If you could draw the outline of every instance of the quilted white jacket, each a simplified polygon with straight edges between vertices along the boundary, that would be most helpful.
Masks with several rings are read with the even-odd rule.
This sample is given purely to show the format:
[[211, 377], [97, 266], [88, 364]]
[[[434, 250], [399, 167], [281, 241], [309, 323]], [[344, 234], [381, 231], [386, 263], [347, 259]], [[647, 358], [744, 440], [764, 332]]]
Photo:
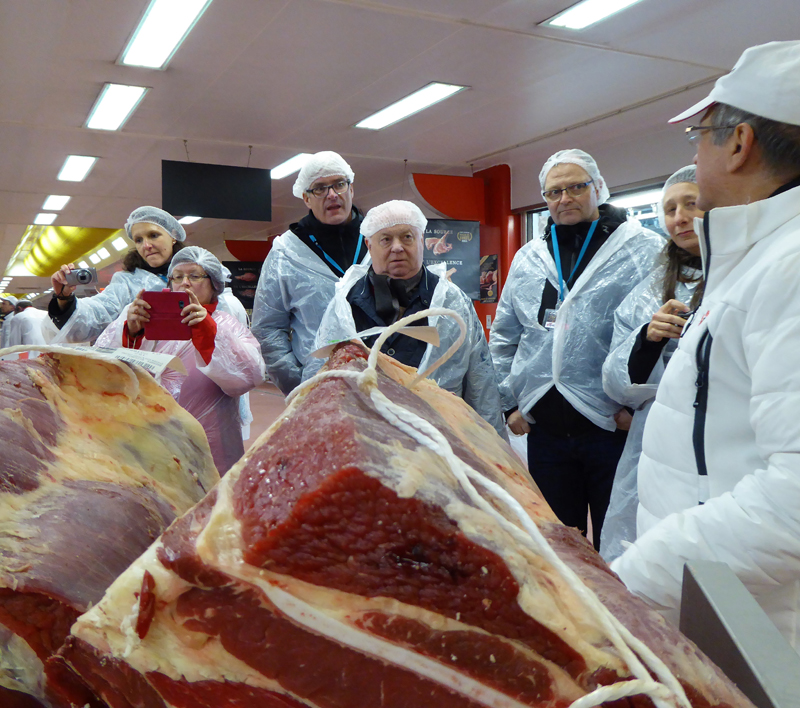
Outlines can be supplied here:
[[[665, 372], [645, 428], [639, 474], [638, 541], [611, 565], [630, 589], [662, 609], [668, 618], [677, 622], [684, 562], [695, 559], [727, 562], [793, 646], [798, 650], [800, 622], [800, 186], [773, 197], [747, 205], [715, 209], [707, 214], [705, 225], [696, 219], [695, 228], [700, 236], [707, 282], [704, 298]], [[698, 393], [698, 346], [707, 331], [710, 338], [705, 421], [693, 406]]]

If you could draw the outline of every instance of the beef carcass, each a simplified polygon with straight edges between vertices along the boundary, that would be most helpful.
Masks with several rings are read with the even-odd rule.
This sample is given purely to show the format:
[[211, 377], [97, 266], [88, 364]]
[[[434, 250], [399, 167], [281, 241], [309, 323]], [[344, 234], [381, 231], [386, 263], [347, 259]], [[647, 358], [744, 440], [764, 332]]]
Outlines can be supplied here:
[[[0, 483], [0, 705], [60, 705], [92, 703], [88, 690], [65, 680], [69, 675], [52, 656], [63, 642], [76, 618], [99, 601], [110, 584], [147, 548], [175, 518], [195, 505], [219, 479], [201, 426], [144, 370], [90, 356], [49, 353], [36, 359], [0, 362], [0, 413], [2, 424]], [[63, 692], [53, 695], [55, 685]]]
[[520, 708], [524, 706], [563, 708], [590, 694], [588, 706], [606, 700], [592, 691], [622, 680], [633, 695], [605, 706], [750, 707], [749, 701], [689, 641], [629, 593], [577, 530], [560, 525], [512, 451], [470, 407], [428, 380], [413, 383], [414, 372], [381, 355], [381, 373], [368, 366], [363, 348], [345, 343], [330, 356], [328, 378], [312, 381], [210, 495], [177, 522], [112, 585], [102, 602], [78, 619], [59, 656], [110, 706], [324, 708]]

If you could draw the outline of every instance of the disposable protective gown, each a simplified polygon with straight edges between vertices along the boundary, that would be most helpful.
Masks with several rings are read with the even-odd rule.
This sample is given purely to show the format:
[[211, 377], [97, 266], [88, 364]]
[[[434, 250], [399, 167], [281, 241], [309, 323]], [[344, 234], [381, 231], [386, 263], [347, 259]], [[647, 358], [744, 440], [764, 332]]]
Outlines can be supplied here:
[[[70, 342], [84, 342], [93, 341], [117, 318], [125, 307], [130, 304], [140, 291], [159, 291], [167, 287], [166, 279], [138, 267], [134, 272], [121, 271], [114, 274], [108, 286], [96, 295], [77, 299], [75, 311], [65, 324], [51, 340], [51, 344]], [[233, 308], [228, 298], [236, 298], [227, 291], [220, 296], [218, 308], [231, 314]]]
[[[601, 555], [609, 563], [621, 554], [628, 543], [632, 543], [636, 537], [636, 518], [638, 503], [637, 470], [642, 448], [642, 437], [647, 416], [666, 366], [677, 346], [677, 339], [669, 339], [645, 384], [633, 384], [630, 379], [628, 363], [643, 326], [649, 324], [653, 315], [663, 304], [662, 284], [666, 267], [661, 265], [647, 278], [634, 288], [617, 309], [614, 316], [614, 330], [611, 349], [603, 367], [603, 388], [610, 398], [635, 410], [625, 446], [616, 471], [610, 501], [601, 533]], [[697, 282], [687, 283], [677, 282], [674, 298], [688, 305], [697, 286]], [[692, 270], [688, 277], [695, 277], [701, 273]]]
[[[430, 378], [443, 388], [462, 398], [505, 439], [506, 433], [501, 411], [496, 377], [486, 339], [472, 302], [460, 288], [445, 278], [445, 264], [438, 264], [428, 269], [439, 277], [429, 308], [446, 308], [456, 311], [464, 320], [467, 327], [466, 339], [454, 355], [431, 374]], [[352, 265], [336, 285], [335, 295], [327, 308], [320, 324], [312, 351], [331, 343], [357, 338], [357, 332], [350, 304], [346, 298], [353, 286], [368, 273], [369, 264]], [[438, 348], [428, 344], [418, 369], [422, 371], [439, 358], [458, 338], [460, 330], [456, 321], [449, 316], [428, 317], [428, 324], [437, 328], [441, 340]], [[324, 361], [313, 358], [304, 372], [304, 379], [316, 374]]]
[[620, 403], [611, 399], [602, 388], [602, 368], [612, 340], [614, 311], [635, 286], [653, 271], [656, 256], [664, 245], [664, 238], [645, 228], [636, 219], [629, 219], [613, 232], [587, 265], [566, 296], [559, 310], [554, 329], [549, 330], [540, 324], [538, 318], [545, 282], [549, 280], [558, 291], [558, 277], [554, 260], [543, 237], [535, 238], [516, 253], [503, 289], [491, 331], [489, 344], [500, 387], [503, 408], [507, 411], [517, 407], [525, 414], [554, 385], [575, 409], [601, 428], [615, 430], [616, 424], [613, 417], [621, 408]]
[[[255, 296], [251, 330], [260, 344], [268, 376], [286, 396], [301, 382], [304, 367], [309, 363], [309, 355], [313, 351], [316, 333], [326, 308], [333, 298], [336, 284], [339, 279], [321, 259], [292, 232], [288, 231], [275, 239], [261, 272]], [[368, 254], [363, 262], [369, 264]]]
[[[214, 350], [210, 362], [206, 365], [190, 340], [143, 340], [140, 350], [166, 353], [180, 358], [187, 371], [186, 376], [168, 368], [161, 376], [161, 383], [179, 404], [201, 423], [208, 439], [214, 461], [220, 474], [224, 474], [244, 453], [239, 414], [239, 397], [262, 382], [264, 377], [264, 365], [257, 342], [247, 328], [231, 315], [216, 309], [212, 316], [217, 325]], [[101, 335], [95, 344], [99, 347], [121, 347], [123, 330], [127, 317], [128, 306]]]
[[14, 315], [13, 319], [8, 322], [8, 331], [5, 346], [10, 347], [20, 345], [43, 345], [47, 343], [42, 326], [48, 314], [31, 306]]

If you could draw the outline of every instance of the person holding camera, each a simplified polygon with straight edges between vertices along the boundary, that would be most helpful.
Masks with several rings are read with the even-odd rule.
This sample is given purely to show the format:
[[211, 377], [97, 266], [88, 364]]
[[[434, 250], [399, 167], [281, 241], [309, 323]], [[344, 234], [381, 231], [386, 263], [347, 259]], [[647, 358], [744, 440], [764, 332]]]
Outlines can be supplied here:
[[637, 473], [645, 422], [667, 364], [676, 348], [687, 318], [700, 302], [703, 290], [702, 267], [698, 237], [694, 229], [694, 218], [703, 218], [704, 212], [696, 206], [699, 192], [696, 180], [696, 165], [690, 165], [680, 169], [666, 180], [658, 208], [660, 228], [671, 237], [662, 251], [661, 264], [624, 299], [614, 314], [614, 332], [610, 351], [603, 367], [603, 387], [609, 397], [635, 410], [623, 452], [616, 470], [611, 496], [600, 538], [600, 553], [609, 564], [624, 552], [626, 544], [636, 540], [636, 517], [638, 504]]
[[169, 369], [161, 375], [161, 382], [179, 404], [200, 422], [208, 438], [215, 464], [220, 474], [224, 474], [244, 453], [240, 424], [238, 398], [264, 381], [265, 368], [258, 342], [248, 329], [234, 316], [218, 309], [219, 298], [229, 274], [216, 257], [205, 249], [191, 246], [182, 248], [173, 257], [166, 273], [171, 291], [187, 293], [189, 302], [175, 319], [176, 331], [180, 322], [189, 326], [191, 339], [172, 339], [148, 340], [146, 333], [152, 307], [144, 298], [144, 289], [138, 292], [132, 302], [98, 338], [95, 347], [123, 347], [164, 353], [180, 358], [186, 370], [186, 375]]
[[[81, 277], [89, 274], [89, 268], [76, 271], [74, 263], [65, 264], [51, 276], [53, 295], [47, 312], [59, 332], [53, 339], [53, 343], [94, 341], [112, 321], [114, 321], [140, 290], [159, 291], [167, 285], [167, 273], [173, 256], [183, 248], [186, 234], [182, 225], [168, 212], [154, 206], [142, 206], [132, 211], [125, 224], [125, 231], [135, 246], [123, 258], [123, 270], [114, 274], [109, 284], [99, 294], [79, 299], [74, 296], [77, 286], [96, 282], [91, 278]], [[234, 310], [229, 298], [235, 298], [232, 294], [224, 294], [220, 299], [220, 307], [231, 314]]]

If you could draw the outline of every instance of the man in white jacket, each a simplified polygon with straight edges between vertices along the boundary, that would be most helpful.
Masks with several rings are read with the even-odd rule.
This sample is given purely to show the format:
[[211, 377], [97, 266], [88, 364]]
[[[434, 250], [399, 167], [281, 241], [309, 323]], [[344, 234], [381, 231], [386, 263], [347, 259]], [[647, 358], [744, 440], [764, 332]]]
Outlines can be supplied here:
[[701, 245], [706, 283], [704, 295], [665, 373], [645, 428], [639, 471], [638, 539], [612, 566], [628, 587], [678, 622], [683, 565], [690, 560], [721, 560], [733, 569], [795, 649], [800, 649], [800, 348], [800, 58], [800, 41], [770, 43], [746, 50], [730, 74], [719, 79], [708, 97], [670, 121], [675, 123], [699, 114], [699, 125], [686, 128], [697, 140], [698, 207], [711, 211], [694, 223]]

